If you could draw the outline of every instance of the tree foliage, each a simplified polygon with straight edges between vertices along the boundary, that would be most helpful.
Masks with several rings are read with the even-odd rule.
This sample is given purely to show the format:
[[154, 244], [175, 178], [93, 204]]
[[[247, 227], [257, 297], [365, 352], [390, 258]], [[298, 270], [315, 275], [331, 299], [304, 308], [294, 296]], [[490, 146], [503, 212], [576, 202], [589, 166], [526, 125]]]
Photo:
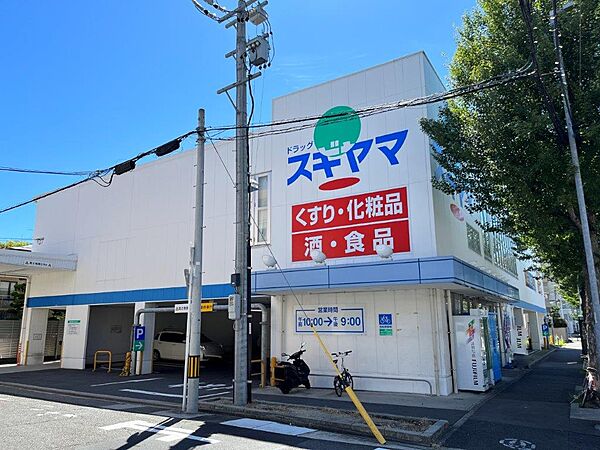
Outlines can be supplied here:
[[28, 245], [29, 245], [29, 243], [22, 241], [18, 241], [8, 240], [10, 241], [0, 242], [0, 249], [3, 249], [15, 247], [24, 247]]
[[23, 312], [25, 295], [26, 285], [25, 281], [22, 283], [17, 283], [15, 284], [11, 293], [12, 299], [10, 305], [9, 312], [13, 313], [21, 318]]
[[[566, 138], [561, 95], [555, 68], [556, 56], [548, 19], [552, 4], [550, 0], [534, 1], [532, 8], [532, 29], [539, 66], [540, 79], [535, 77], [465, 96], [451, 101], [442, 107], [438, 120], [423, 119], [422, 127], [444, 150], [434, 155], [441, 166], [449, 172], [447, 180], [436, 185], [447, 193], [465, 191], [471, 193], [475, 200], [474, 210], [484, 210], [499, 219], [494, 227], [514, 238], [518, 250], [531, 249], [536, 260], [549, 275], [566, 289], [575, 293], [583, 277], [584, 257], [570, 154]], [[598, 249], [597, 217], [600, 210], [600, 0], [575, 0], [575, 7], [560, 13], [561, 37], [576, 129], [581, 167], [594, 243]], [[458, 47], [450, 66], [450, 82], [455, 86], [471, 84], [521, 67], [531, 60], [532, 43], [528, 38], [528, 31], [517, 0], [480, 0], [477, 8], [466, 15], [458, 32]], [[553, 125], [552, 109], [556, 111], [553, 119], [561, 124], [558, 130]], [[544, 102], [543, 90], [550, 101]]]

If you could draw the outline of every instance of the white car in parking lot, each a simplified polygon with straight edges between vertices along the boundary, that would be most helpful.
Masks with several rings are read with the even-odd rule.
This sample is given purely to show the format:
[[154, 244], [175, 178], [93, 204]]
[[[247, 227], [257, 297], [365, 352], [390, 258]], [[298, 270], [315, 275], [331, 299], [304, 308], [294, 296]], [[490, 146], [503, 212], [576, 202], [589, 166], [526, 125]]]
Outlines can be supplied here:
[[[153, 357], [155, 360], [164, 359], [181, 361], [185, 361], [185, 333], [178, 331], [163, 331], [155, 335], [153, 351]], [[220, 359], [224, 358], [224, 353], [223, 346], [211, 340], [203, 334], [201, 336], [201, 360]]]

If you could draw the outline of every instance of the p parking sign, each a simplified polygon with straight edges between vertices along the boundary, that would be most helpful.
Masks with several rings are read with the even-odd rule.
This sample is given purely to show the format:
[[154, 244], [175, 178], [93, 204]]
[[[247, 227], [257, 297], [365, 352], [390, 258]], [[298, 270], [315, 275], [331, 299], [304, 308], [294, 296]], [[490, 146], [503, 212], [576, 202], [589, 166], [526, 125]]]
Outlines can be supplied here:
[[548, 325], [544, 323], [543, 325], [542, 323], [542, 332], [543, 336], [548, 337], [549, 335], [549, 329]]
[[133, 350], [136, 351], [143, 351], [145, 347], [145, 326], [135, 326], [134, 329], [134, 339]]

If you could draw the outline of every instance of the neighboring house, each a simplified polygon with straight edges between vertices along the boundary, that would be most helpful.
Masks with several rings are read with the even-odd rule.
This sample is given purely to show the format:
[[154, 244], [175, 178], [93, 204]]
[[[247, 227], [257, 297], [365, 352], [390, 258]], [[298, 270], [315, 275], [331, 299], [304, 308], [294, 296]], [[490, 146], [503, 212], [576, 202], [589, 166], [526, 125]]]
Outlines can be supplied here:
[[556, 283], [545, 279], [544, 284], [545, 298], [547, 311], [549, 316], [553, 307], [557, 307], [561, 318], [565, 320], [567, 324], [567, 333], [570, 335], [576, 333], [580, 333], [578, 320], [582, 313], [579, 307], [575, 307], [562, 296]]
[[[252, 200], [253, 227], [252, 274], [253, 300], [270, 306], [270, 346], [273, 357], [297, 349], [302, 341], [310, 343], [305, 358], [311, 367], [312, 385], [330, 388], [333, 371], [311, 334], [310, 324], [317, 327], [331, 351], [354, 350], [347, 362], [358, 389], [447, 395], [459, 389], [484, 390], [501, 376], [501, 367], [515, 354], [539, 349], [545, 308], [542, 285], [529, 286], [525, 271], [526, 263], [514, 258], [511, 240], [499, 233], [485, 233], [478, 224], [493, 218], [468, 213], [469, 194], [446, 195], [433, 187], [431, 178], [445, 175], [432, 156], [432, 141], [420, 130], [419, 119], [436, 116], [439, 105], [420, 106], [363, 116], [354, 113], [364, 107], [414, 98], [445, 90], [424, 52], [420, 52], [272, 100], [273, 121], [305, 117], [322, 118], [299, 126], [282, 125], [250, 140], [252, 171], [259, 187]], [[97, 348], [109, 348], [120, 354], [131, 347], [129, 329], [137, 309], [183, 302], [188, 297], [183, 274], [188, 267], [192, 235], [196, 152], [186, 151], [138, 166], [132, 172], [115, 177], [108, 189], [89, 182], [38, 201], [32, 261], [14, 261], [30, 274], [31, 284], [23, 340], [30, 340], [30, 350], [41, 354], [31, 336], [44, 332], [48, 309], [66, 308], [62, 368], [83, 369]], [[203, 298], [223, 303], [231, 293], [235, 235], [235, 192], [228, 174], [235, 173], [234, 141], [206, 144], [206, 173]], [[147, 338], [143, 369], [151, 370], [151, 338], [167, 325], [185, 329], [185, 320], [165, 315], [143, 315]], [[225, 313], [203, 313], [202, 333], [225, 347], [233, 329]], [[269, 245], [282, 271], [271, 268]], [[328, 115], [344, 113], [347, 120], [331, 122]]]

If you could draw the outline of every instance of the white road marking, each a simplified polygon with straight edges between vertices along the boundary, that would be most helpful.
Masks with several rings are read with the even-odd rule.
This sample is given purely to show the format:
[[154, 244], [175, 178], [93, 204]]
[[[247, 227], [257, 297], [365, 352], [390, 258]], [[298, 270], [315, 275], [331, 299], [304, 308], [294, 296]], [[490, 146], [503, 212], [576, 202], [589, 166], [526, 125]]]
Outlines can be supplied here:
[[[159, 396], [163, 397], [178, 398], [182, 398], [182, 394], [174, 394], [158, 392], [141, 390], [133, 389], [120, 389], [120, 391], [146, 395]], [[205, 398], [223, 395], [227, 392], [219, 392], [221, 393], [216, 393], [201, 395], [199, 397], [200, 399]], [[223, 387], [218, 389], [224, 389]]]
[[238, 419], [222, 422], [221, 424], [260, 431], [293, 436], [297, 436], [316, 431], [315, 429], [306, 428], [283, 424], [271, 421], [244, 418], [242, 419]]
[[209, 391], [218, 390], [228, 390], [233, 389], [233, 386], [227, 386], [223, 387], [216, 387], [208, 389]]
[[500, 444], [508, 448], [515, 449], [532, 450], [536, 448], [535, 444], [528, 441], [515, 438], [506, 438], [499, 441]]
[[211, 397], [217, 396], [221, 396], [227, 393], [223, 392], [219, 392], [221, 393], [215, 393], [211, 394], [201, 395], [200, 394], [199, 399]]
[[3, 397], [0, 397], [0, 401], [11, 401], [11, 399]]
[[176, 427], [168, 427], [161, 425], [156, 425], [142, 421], [131, 421], [114, 424], [109, 426], [100, 427], [101, 430], [112, 431], [120, 429], [131, 429], [137, 431], [156, 433], [162, 435], [161, 437], [157, 438], [158, 441], [167, 442], [171, 442], [184, 439], [188, 439], [213, 444], [220, 443], [216, 440], [192, 435], [195, 431]]
[[179, 388], [184, 386], [184, 384], [182, 383], [180, 384], [178, 384], [168, 385], [169, 388]]
[[177, 398], [182, 398], [182, 394], [173, 394], [157, 392], [141, 390], [131, 389], [122, 389], [119, 391], [148, 395], [159, 396]]
[[77, 417], [76, 415], [72, 414], [63, 414], [59, 412], [55, 411], [48, 411], [44, 413], [39, 413], [35, 415], [39, 417], [49, 415], [58, 416], [56, 415], [61, 416], [67, 418], [72, 418]]
[[120, 384], [133, 383], [138, 383], [142, 382], [153, 381], [162, 379], [162, 376], [157, 378], [139, 379], [123, 381], [114, 382], [110, 382], [90, 385], [92, 387], [96, 387], [112, 385]]

